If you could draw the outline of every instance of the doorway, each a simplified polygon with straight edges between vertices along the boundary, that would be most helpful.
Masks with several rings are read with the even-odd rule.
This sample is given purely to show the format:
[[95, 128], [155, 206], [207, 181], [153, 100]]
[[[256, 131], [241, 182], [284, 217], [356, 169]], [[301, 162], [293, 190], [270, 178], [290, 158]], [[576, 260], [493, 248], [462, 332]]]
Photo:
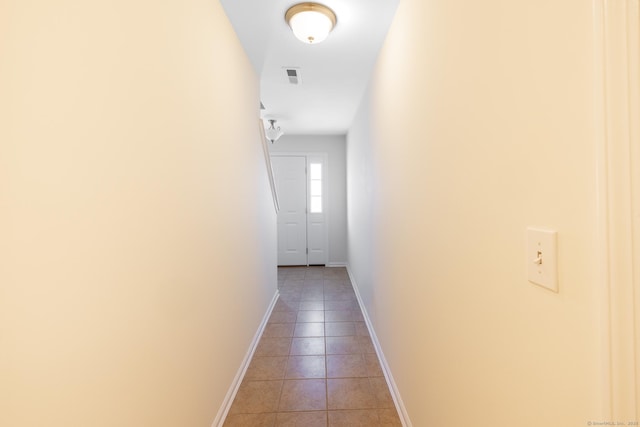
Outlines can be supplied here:
[[326, 217], [327, 208], [326, 179], [326, 154], [275, 154], [271, 156], [275, 181], [280, 207], [277, 220], [278, 252], [278, 266], [326, 265], [328, 240]]

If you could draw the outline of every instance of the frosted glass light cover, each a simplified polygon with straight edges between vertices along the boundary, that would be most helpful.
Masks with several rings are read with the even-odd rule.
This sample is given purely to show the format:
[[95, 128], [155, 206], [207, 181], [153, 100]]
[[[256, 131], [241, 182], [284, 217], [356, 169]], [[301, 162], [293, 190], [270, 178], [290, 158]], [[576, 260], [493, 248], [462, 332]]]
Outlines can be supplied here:
[[333, 26], [331, 19], [322, 13], [314, 11], [304, 11], [296, 14], [291, 18], [289, 22], [295, 36], [304, 43], [315, 44], [322, 42], [326, 39]]
[[271, 140], [276, 140], [283, 135], [284, 132], [280, 130], [280, 128], [273, 129], [268, 127], [265, 131], [267, 138]]
[[273, 143], [278, 139], [284, 134], [280, 127], [275, 127], [275, 120], [269, 120], [269, 125], [270, 126], [265, 129], [265, 136]]

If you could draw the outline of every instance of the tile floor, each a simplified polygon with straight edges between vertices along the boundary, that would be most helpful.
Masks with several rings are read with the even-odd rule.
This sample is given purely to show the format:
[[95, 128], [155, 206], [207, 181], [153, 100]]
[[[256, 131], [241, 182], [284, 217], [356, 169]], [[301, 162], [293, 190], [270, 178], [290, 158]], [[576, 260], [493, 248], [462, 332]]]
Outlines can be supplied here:
[[345, 268], [305, 267], [290, 267], [278, 269], [278, 284], [280, 295], [224, 424], [225, 427], [299, 426], [304, 427], [346, 426], [389, 427], [401, 424], [350, 281]]

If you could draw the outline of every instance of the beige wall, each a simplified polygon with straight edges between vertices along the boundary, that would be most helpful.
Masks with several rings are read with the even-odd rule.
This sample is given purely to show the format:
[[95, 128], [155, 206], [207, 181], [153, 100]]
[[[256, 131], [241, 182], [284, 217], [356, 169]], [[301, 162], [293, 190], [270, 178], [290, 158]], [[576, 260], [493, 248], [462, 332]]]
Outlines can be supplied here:
[[0, 425], [15, 427], [40, 426], [211, 426], [276, 288], [275, 218], [258, 131], [258, 90], [256, 77], [218, 2], [199, 0], [114, 0], [109, 2], [10, 0], [0, 3], [0, 331]]
[[[602, 353], [598, 293], [597, 231], [594, 42], [591, 4], [580, 0], [502, 1], [402, 0], [374, 73], [371, 87], [348, 137], [349, 263], [414, 426], [576, 426], [608, 418], [602, 414]], [[559, 230], [559, 291], [558, 295], [526, 282], [525, 227], [543, 226]]]

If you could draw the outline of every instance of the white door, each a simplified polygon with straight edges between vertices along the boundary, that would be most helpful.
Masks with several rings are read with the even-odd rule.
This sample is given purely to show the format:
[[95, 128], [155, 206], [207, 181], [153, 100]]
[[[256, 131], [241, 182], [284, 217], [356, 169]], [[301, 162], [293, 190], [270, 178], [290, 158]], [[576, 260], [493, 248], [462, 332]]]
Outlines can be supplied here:
[[307, 205], [306, 157], [272, 156], [272, 163], [280, 208], [277, 219], [278, 237], [278, 265], [284, 266], [297, 265], [307, 265], [307, 217], [306, 213]]

